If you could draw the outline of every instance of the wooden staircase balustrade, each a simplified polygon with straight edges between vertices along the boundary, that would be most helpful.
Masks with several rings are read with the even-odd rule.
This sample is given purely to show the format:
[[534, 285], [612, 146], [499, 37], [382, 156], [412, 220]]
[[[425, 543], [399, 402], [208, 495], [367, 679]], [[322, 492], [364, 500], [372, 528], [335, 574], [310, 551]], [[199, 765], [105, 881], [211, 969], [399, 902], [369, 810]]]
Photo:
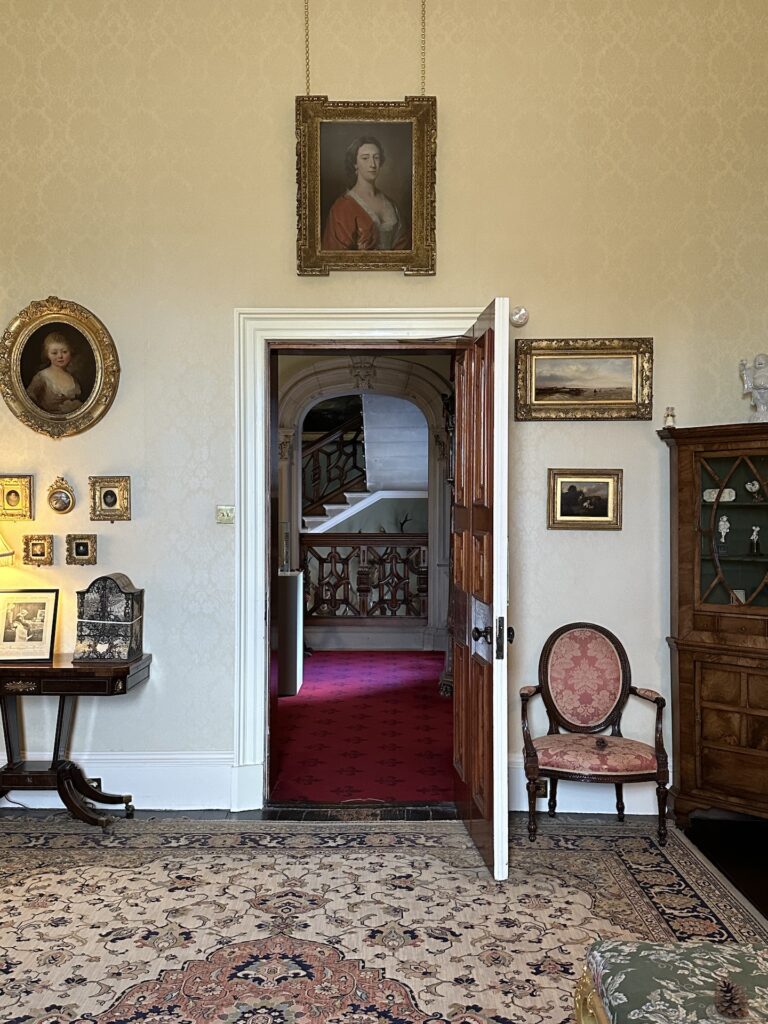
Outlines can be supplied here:
[[323, 514], [325, 505], [337, 503], [346, 492], [363, 491], [367, 488], [363, 418], [361, 414], [356, 414], [338, 427], [302, 447], [302, 510], [304, 515], [314, 515]]
[[394, 618], [426, 619], [428, 592], [428, 534], [395, 535], [391, 534], [336, 533], [332, 535], [302, 534], [300, 543], [305, 592], [305, 618], [309, 620], [330, 619], [352, 623], [390, 620]]

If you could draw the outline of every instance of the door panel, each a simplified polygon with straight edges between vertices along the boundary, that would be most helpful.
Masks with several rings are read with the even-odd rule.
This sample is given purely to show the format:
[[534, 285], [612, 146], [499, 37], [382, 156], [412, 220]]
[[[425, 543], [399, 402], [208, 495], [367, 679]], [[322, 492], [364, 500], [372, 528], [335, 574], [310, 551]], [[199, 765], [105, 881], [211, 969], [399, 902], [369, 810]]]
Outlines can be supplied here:
[[457, 355], [454, 375], [456, 394], [456, 476], [452, 526], [454, 598], [456, 610], [453, 643], [455, 681], [454, 704], [454, 775], [457, 806], [476, 845], [497, 879], [506, 879], [508, 867], [507, 724], [507, 644], [496, 644], [497, 634], [506, 635], [507, 593], [507, 468], [509, 324], [507, 299], [497, 299], [468, 333], [466, 348]]

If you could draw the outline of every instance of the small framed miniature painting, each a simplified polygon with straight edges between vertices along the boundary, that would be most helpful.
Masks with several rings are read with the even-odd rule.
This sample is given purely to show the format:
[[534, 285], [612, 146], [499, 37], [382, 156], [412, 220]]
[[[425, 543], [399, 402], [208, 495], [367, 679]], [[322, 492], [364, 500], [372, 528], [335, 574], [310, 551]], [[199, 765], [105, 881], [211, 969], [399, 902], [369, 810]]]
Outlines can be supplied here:
[[0, 519], [13, 520], [33, 519], [32, 502], [32, 475], [18, 476], [0, 475]]
[[45, 535], [23, 535], [23, 564], [37, 566], [53, 566], [53, 534]]
[[548, 529], [617, 530], [622, 529], [622, 495], [623, 473], [621, 469], [550, 469], [548, 471]]
[[90, 521], [126, 521], [131, 519], [131, 480], [129, 476], [89, 476], [90, 498]]
[[68, 534], [66, 538], [66, 563], [70, 565], [95, 565], [97, 561], [97, 538], [95, 534]]

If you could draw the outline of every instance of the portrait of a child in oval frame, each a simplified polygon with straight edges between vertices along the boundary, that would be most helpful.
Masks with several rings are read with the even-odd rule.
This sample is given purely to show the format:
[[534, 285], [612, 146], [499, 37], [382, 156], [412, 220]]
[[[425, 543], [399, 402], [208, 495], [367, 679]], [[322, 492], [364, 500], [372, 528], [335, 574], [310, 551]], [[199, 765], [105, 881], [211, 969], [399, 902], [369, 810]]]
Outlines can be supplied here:
[[78, 434], [90, 428], [104, 416], [114, 400], [119, 383], [120, 367], [115, 345], [106, 327], [96, 315], [78, 303], [51, 296], [47, 299], [33, 301], [13, 319], [3, 334], [0, 344], [0, 392], [12, 413], [32, 429], [56, 438]]

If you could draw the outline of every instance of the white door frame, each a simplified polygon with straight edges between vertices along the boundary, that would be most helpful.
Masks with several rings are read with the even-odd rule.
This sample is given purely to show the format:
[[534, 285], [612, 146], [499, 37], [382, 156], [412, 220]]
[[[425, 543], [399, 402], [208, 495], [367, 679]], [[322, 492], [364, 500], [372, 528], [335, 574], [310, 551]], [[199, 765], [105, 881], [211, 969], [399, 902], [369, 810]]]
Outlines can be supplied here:
[[[464, 334], [482, 312], [480, 308], [382, 309], [305, 309], [267, 308], [235, 310], [235, 434], [236, 456], [235, 487], [236, 525], [235, 566], [236, 596], [236, 645], [234, 691], [234, 750], [230, 807], [234, 811], [262, 808], [266, 790], [268, 637], [267, 632], [269, 561], [266, 499], [269, 479], [268, 382], [268, 344], [277, 341], [301, 341], [309, 346], [336, 340], [354, 341], [361, 349], [385, 341], [435, 341]], [[506, 565], [497, 574], [506, 579]]]

